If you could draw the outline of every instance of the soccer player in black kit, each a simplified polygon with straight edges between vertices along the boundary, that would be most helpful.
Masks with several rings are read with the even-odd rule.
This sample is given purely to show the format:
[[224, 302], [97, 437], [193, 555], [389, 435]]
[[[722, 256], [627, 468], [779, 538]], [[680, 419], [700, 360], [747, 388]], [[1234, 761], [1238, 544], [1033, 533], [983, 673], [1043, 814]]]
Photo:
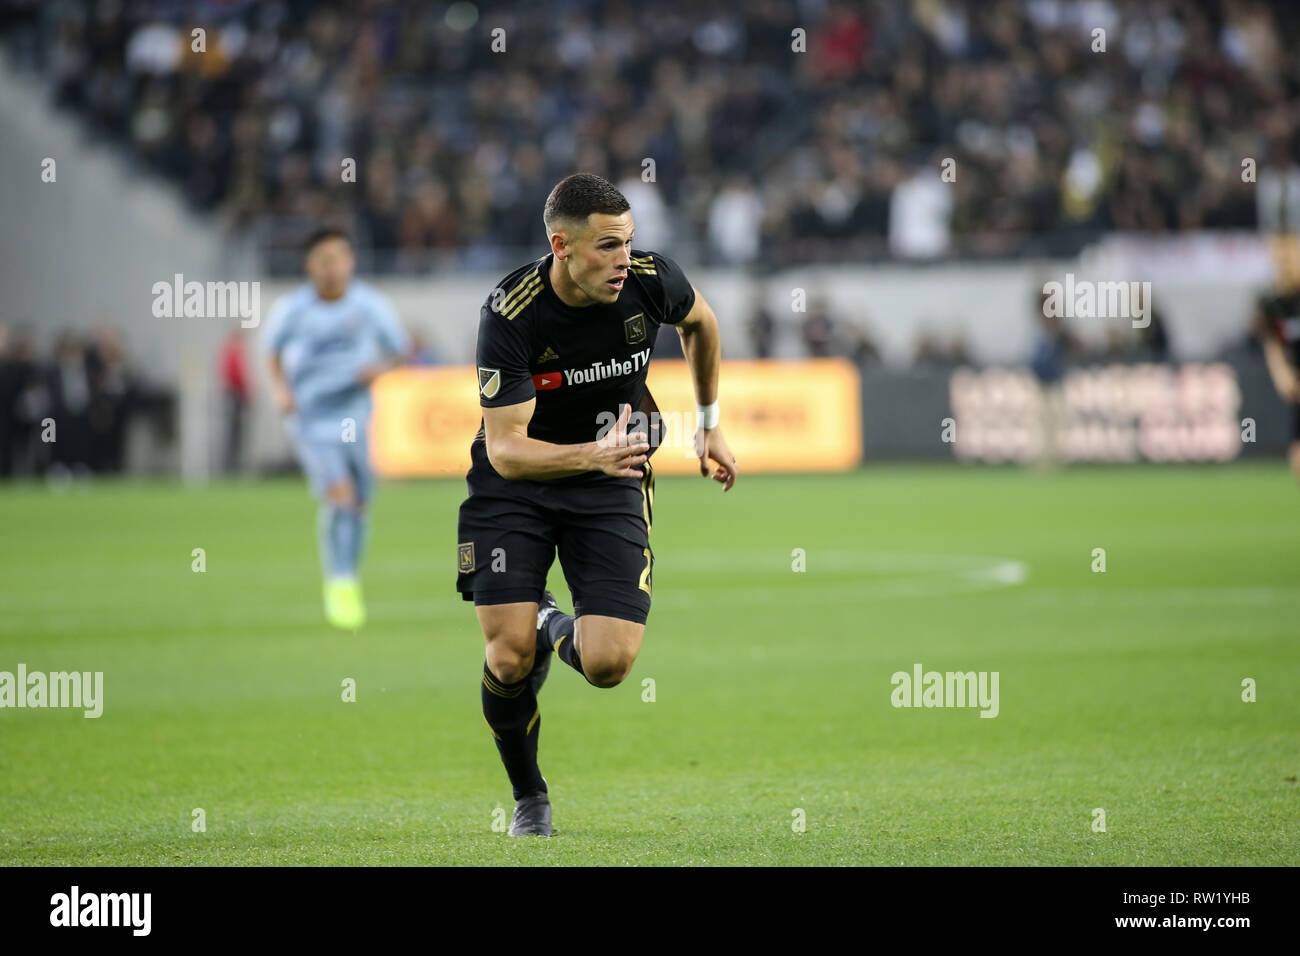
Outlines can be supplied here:
[[[548, 673], [552, 652], [596, 687], [615, 687], [627, 676], [639, 651], [651, 601], [654, 556], [650, 547], [654, 484], [649, 458], [656, 443], [653, 429], [628, 431], [630, 421], [653, 421], [654, 403], [645, 385], [648, 364], [661, 324], [675, 328], [691, 371], [698, 409], [695, 443], [701, 474], [731, 488], [737, 477], [736, 462], [718, 426], [717, 394], [721, 348], [716, 316], [671, 258], [631, 248], [634, 228], [628, 201], [612, 184], [597, 175], [575, 174], [555, 185], [542, 213], [552, 252], [505, 276], [481, 309], [477, 349], [478, 383], [484, 420], [471, 448], [467, 498], [459, 510], [457, 590], [473, 603], [487, 644], [481, 691], [483, 709], [516, 799], [509, 834], [551, 836], [551, 806], [537, 759], [541, 717], [536, 697]], [[544, 584], [557, 552], [575, 607], [572, 615], [561, 612]]]

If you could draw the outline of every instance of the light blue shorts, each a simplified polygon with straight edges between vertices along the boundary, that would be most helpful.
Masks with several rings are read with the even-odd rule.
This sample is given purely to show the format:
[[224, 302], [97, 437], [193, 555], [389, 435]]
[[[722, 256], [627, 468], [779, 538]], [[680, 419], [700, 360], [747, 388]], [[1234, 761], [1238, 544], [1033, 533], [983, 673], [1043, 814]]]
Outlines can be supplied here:
[[373, 477], [368, 456], [368, 422], [358, 422], [355, 432], [355, 441], [343, 441], [338, 423], [327, 423], [313, 427], [305, 424], [296, 415], [286, 418], [286, 426], [294, 446], [297, 457], [309, 482], [313, 494], [323, 501], [327, 487], [343, 480], [350, 480], [356, 490], [358, 500], [363, 504], [371, 499], [373, 488]]

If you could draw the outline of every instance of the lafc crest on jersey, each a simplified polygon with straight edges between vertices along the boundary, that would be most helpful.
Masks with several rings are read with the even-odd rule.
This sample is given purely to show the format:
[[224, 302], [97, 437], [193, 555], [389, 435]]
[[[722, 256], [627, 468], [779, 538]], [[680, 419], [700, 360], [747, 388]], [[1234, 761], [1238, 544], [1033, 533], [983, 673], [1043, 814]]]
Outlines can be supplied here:
[[494, 369], [478, 367], [480, 390], [483, 396], [489, 399], [495, 398], [499, 391], [501, 381], [499, 369]]
[[624, 321], [625, 337], [628, 344], [639, 344], [645, 340], [647, 336], [644, 313], [638, 313]]

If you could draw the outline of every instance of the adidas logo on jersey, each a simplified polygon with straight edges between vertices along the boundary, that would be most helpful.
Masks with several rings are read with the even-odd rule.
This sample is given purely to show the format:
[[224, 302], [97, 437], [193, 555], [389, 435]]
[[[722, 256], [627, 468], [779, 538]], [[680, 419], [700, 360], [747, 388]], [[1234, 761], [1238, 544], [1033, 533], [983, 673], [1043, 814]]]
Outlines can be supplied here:
[[554, 361], [560, 358], [553, 348], [548, 346], [544, 353], [537, 358], [536, 364], [543, 364], [550, 361]]

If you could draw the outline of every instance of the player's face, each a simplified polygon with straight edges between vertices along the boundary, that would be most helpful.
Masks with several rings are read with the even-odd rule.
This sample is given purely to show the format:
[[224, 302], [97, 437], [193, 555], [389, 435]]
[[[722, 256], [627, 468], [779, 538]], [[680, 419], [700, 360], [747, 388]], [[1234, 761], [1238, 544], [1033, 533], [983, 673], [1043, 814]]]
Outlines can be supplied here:
[[355, 265], [355, 260], [350, 244], [342, 238], [331, 238], [318, 243], [306, 257], [306, 270], [320, 297], [327, 300], [339, 298], [345, 293]]
[[571, 254], [566, 261], [570, 278], [593, 303], [613, 303], [618, 299], [629, 271], [634, 227], [630, 211], [616, 215], [592, 213], [588, 218], [587, 231], [570, 246]]

